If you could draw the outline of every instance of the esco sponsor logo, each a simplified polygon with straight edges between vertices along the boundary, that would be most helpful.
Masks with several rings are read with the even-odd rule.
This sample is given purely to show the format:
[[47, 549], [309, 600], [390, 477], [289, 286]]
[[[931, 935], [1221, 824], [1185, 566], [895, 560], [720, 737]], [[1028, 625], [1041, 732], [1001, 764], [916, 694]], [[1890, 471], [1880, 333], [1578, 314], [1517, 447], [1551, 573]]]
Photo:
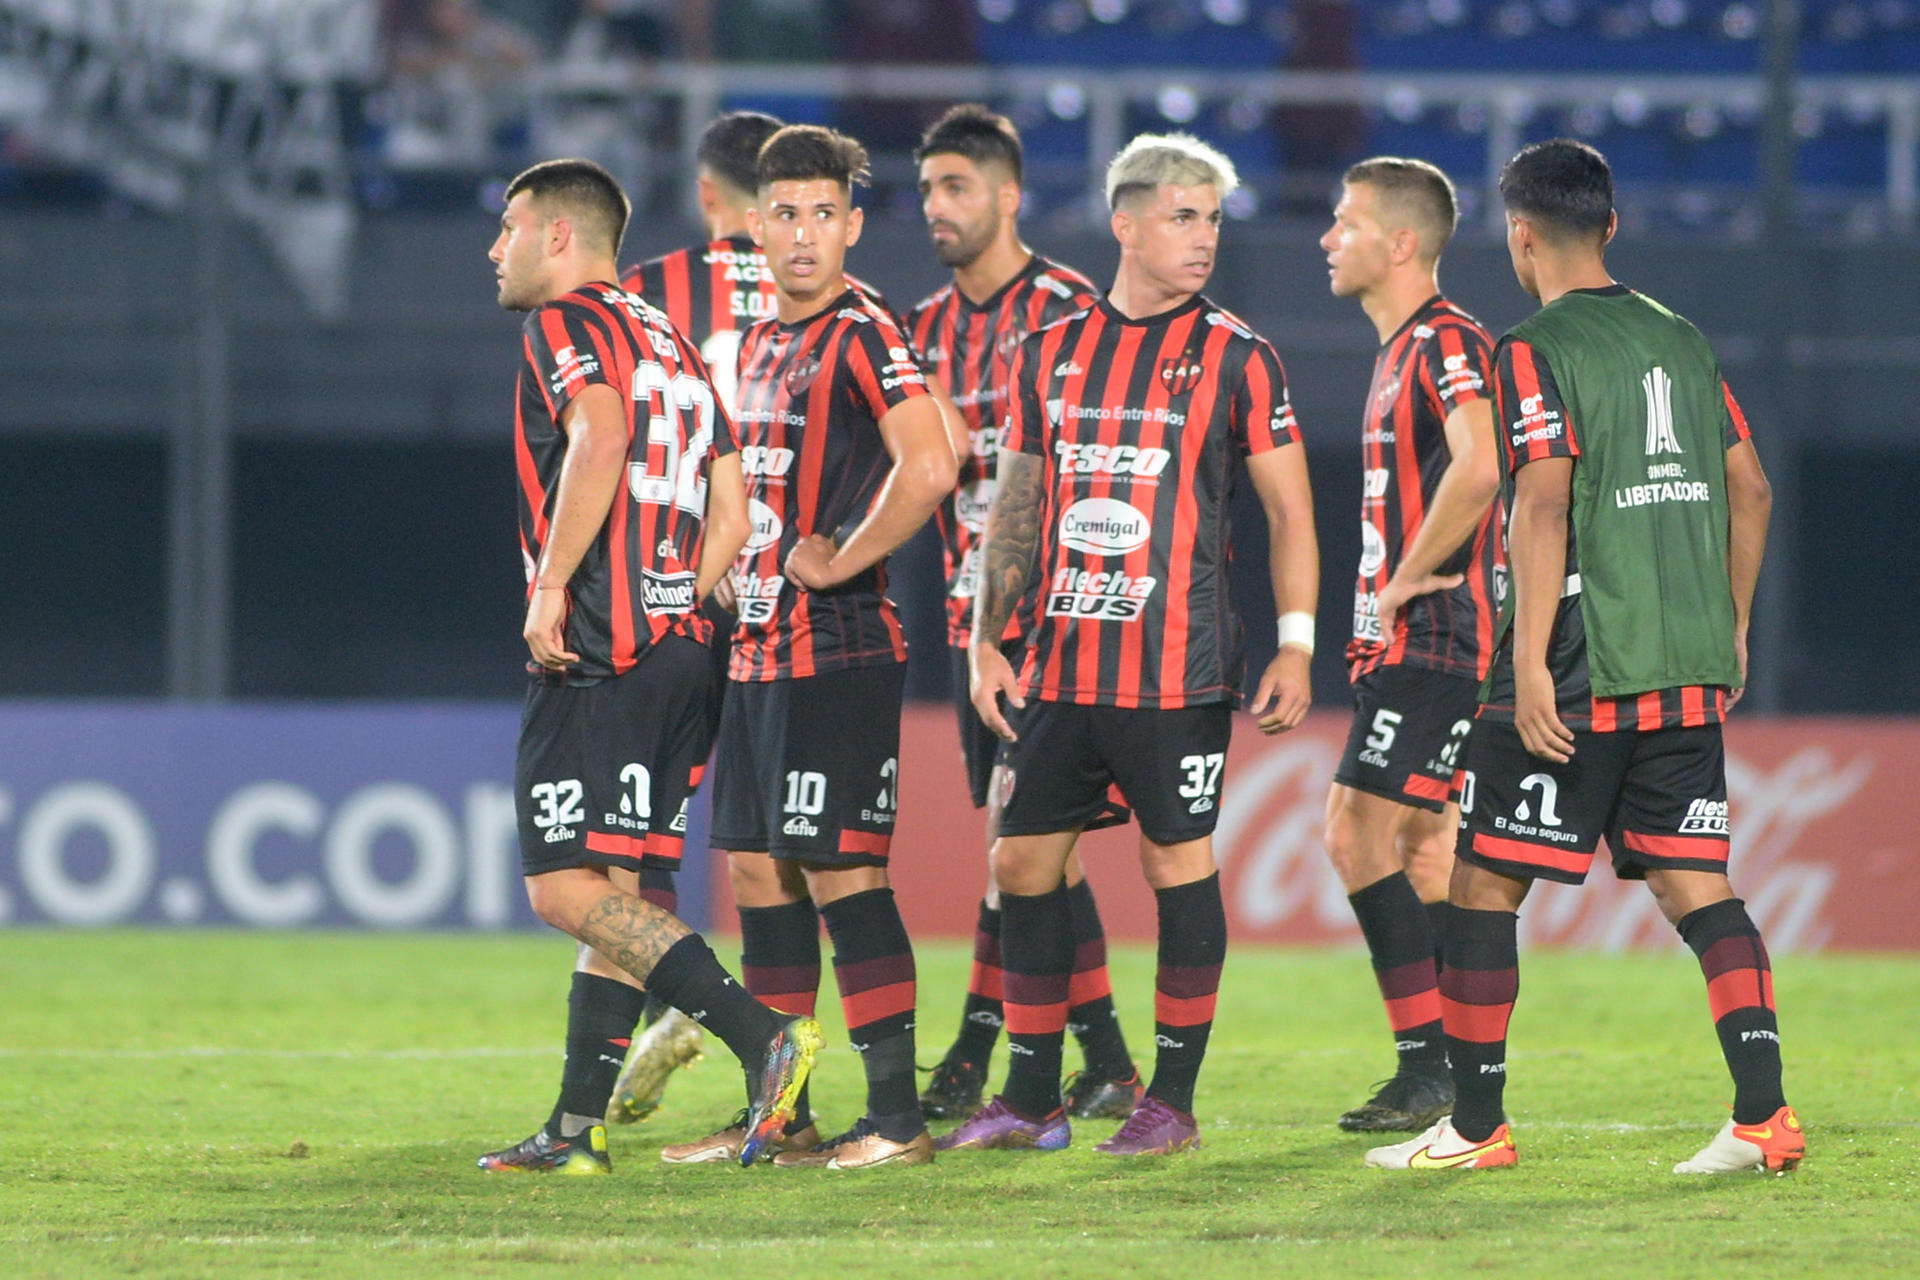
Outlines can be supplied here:
[[750, 476], [781, 477], [789, 473], [795, 457], [793, 449], [782, 446], [747, 445], [739, 449], [743, 474]]
[[1056, 441], [1054, 447], [1060, 473], [1073, 475], [1110, 474], [1142, 478], [1156, 478], [1170, 465], [1171, 455], [1167, 450], [1123, 445]]
[[1059, 536], [1062, 543], [1073, 550], [1096, 556], [1122, 555], [1138, 549], [1149, 541], [1152, 533], [1150, 519], [1129, 504], [1112, 498], [1089, 498], [1076, 503], [1063, 513], [1059, 526]]
[[1363, 500], [1377, 500], [1384, 497], [1389, 487], [1391, 472], [1386, 468], [1369, 468], [1363, 474]]
[[780, 515], [770, 506], [758, 499], [749, 499], [749, 511], [751, 531], [742, 551], [743, 554], [760, 552], [778, 545], [785, 530]]

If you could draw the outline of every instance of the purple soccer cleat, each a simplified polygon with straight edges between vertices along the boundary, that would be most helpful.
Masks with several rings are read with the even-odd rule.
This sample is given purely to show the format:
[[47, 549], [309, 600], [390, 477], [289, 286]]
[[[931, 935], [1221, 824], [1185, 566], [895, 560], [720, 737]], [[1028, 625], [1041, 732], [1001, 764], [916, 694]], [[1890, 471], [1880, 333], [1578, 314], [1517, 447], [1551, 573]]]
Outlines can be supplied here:
[[936, 1140], [934, 1146], [937, 1151], [1004, 1149], [1022, 1149], [1054, 1151], [1066, 1148], [1071, 1140], [1071, 1127], [1064, 1110], [1059, 1110], [1040, 1120], [1030, 1120], [1013, 1111], [1001, 1096], [996, 1096], [986, 1107], [976, 1113], [953, 1131]]
[[1094, 1150], [1111, 1155], [1128, 1156], [1169, 1154], [1200, 1146], [1200, 1137], [1195, 1116], [1177, 1110], [1148, 1094], [1112, 1138], [1098, 1144]]

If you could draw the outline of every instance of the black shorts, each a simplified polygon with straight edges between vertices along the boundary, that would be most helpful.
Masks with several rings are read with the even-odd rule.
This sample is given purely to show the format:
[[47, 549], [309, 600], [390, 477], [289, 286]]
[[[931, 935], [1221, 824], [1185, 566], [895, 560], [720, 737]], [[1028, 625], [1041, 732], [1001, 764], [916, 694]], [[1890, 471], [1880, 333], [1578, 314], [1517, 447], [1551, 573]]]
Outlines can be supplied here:
[[1648, 869], [1726, 872], [1729, 836], [1724, 747], [1720, 725], [1606, 733], [1575, 731], [1573, 759], [1563, 765], [1528, 754], [1512, 722], [1480, 721], [1468, 742], [1462, 788], [1457, 858], [1505, 875], [1578, 884], [1585, 879], [1600, 837], [1605, 834], [1618, 879], [1643, 879]]
[[1008, 708], [1008, 718], [1019, 739], [1000, 748], [1003, 796], [997, 832], [1001, 835], [1032, 835], [1098, 828], [1126, 820], [1126, 809], [1116, 806], [1116, 797], [1137, 815], [1143, 833], [1156, 844], [1170, 844], [1207, 837], [1215, 828], [1233, 712], [1227, 703], [1174, 709], [1106, 707], [1033, 700], [1023, 709]]
[[707, 703], [710, 727], [716, 734], [728, 681], [733, 634], [738, 616], [722, 608], [710, 597], [702, 606], [702, 613], [714, 629], [708, 647], [711, 672]]
[[1480, 685], [1471, 679], [1405, 665], [1390, 665], [1365, 674], [1354, 685], [1355, 714], [1334, 781], [1354, 789], [1431, 812], [1442, 812], [1466, 741], [1474, 723]]
[[792, 679], [729, 682], [716, 747], [711, 844], [730, 851], [768, 852], [777, 857], [827, 866], [887, 865], [897, 806], [899, 728], [906, 665], [888, 664]]
[[712, 743], [707, 706], [708, 655], [703, 645], [676, 635], [656, 642], [635, 668], [622, 675], [585, 686], [535, 679], [526, 697], [516, 759], [514, 792], [524, 874], [529, 876], [582, 865], [673, 870], [679, 866], [687, 820], [687, 801]]
[[[974, 807], [981, 810], [987, 806], [991, 778], [1001, 741], [982, 721], [971, 700], [969, 692], [970, 675], [967, 648], [949, 647], [962, 756]], [[1024, 655], [1023, 641], [1004, 641], [1000, 649], [1017, 673]]]

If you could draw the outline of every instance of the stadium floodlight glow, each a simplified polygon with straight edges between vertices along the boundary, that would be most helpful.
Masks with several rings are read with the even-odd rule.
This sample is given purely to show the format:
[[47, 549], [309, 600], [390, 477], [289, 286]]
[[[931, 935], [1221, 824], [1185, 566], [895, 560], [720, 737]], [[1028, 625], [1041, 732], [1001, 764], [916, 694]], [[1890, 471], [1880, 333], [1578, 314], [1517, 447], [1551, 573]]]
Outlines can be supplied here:
[[1654, 0], [1649, 9], [1649, 14], [1654, 24], [1664, 29], [1672, 30], [1685, 26], [1692, 14], [1686, 0]]
[[1536, 24], [1536, 15], [1526, 0], [1510, 0], [1498, 9], [1494, 17], [1493, 26], [1498, 35], [1511, 39], [1522, 38], [1532, 33]]
[[1189, 123], [1199, 114], [1200, 102], [1198, 95], [1189, 87], [1177, 84], [1163, 87], [1156, 96], [1156, 108], [1163, 117], [1175, 123]]
[[1007, 22], [1014, 16], [1017, 10], [1017, 0], [978, 0], [978, 11], [983, 19], [989, 23], [1000, 24]]
[[1754, 39], [1760, 31], [1760, 21], [1756, 9], [1748, 3], [1733, 3], [1722, 12], [1719, 25], [1723, 34], [1732, 39], [1739, 40]]
[[1593, 137], [1603, 133], [1610, 118], [1610, 114], [1605, 104], [1597, 103], [1584, 103], [1573, 108], [1569, 115], [1569, 127], [1574, 134], [1584, 137]]
[[1411, 86], [1400, 85], [1389, 88], [1384, 95], [1383, 106], [1389, 116], [1401, 123], [1411, 123], [1417, 120], [1424, 110], [1424, 102], [1419, 92]]
[[1689, 137], [1704, 140], [1717, 136], [1723, 128], [1723, 119], [1718, 108], [1708, 103], [1697, 103], [1687, 108], [1682, 118], [1682, 129]]
[[1128, 11], [1128, 0], [1089, 0], [1088, 7], [1089, 13], [1095, 21], [1109, 25], [1116, 24], [1124, 20]]
[[1622, 89], [1613, 95], [1611, 106], [1614, 116], [1624, 125], [1637, 128], [1645, 122], [1649, 113], [1649, 104], [1644, 94], [1634, 89]]
[[1047, 109], [1056, 117], [1063, 120], [1078, 120], [1085, 114], [1087, 104], [1084, 90], [1076, 83], [1063, 81], [1050, 86], [1046, 92]]
[[1461, 104], [1454, 113], [1454, 124], [1461, 132], [1469, 134], [1481, 134], [1487, 129], [1489, 113], [1486, 104], [1480, 101], [1469, 101]]
[[1456, 27], [1466, 21], [1468, 14], [1466, 0], [1427, 0], [1427, 13], [1435, 24], [1442, 27]]
[[1222, 210], [1227, 216], [1236, 220], [1247, 220], [1255, 216], [1259, 210], [1259, 198], [1250, 186], [1241, 185], [1228, 194], [1222, 201]]
[[1223, 26], [1239, 26], [1246, 22], [1249, 16], [1249, 8], [1246, 0], [1203, 0], [1202, 11], [1210, 21]]

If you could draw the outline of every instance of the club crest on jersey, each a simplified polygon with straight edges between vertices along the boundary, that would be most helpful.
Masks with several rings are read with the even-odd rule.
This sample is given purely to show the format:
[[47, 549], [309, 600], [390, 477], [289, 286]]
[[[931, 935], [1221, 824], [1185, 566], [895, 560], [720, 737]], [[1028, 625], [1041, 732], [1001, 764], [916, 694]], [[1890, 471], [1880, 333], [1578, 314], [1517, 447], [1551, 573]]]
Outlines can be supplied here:
[[1164, 358], [1159, 363], [1157, 370], [1158, 376], [1171, 395], [1186, 395], [1195, 389], [1205, 371], [1197, 355], [1191, 352], [1183, 352], [1180, 356]]
[[1028, 334], [1020, 326], [1013, 326], [999, 336], [996, 342], [996, 349], [1001, 361], [1011, 361], [1018, 347]]
[[810, 353], [799, 358], [786, 372], [783, 379], [784, 387], [789, 395], [797, 397], [806, 392], [821, 369], [821, 364], [818, 358]]

